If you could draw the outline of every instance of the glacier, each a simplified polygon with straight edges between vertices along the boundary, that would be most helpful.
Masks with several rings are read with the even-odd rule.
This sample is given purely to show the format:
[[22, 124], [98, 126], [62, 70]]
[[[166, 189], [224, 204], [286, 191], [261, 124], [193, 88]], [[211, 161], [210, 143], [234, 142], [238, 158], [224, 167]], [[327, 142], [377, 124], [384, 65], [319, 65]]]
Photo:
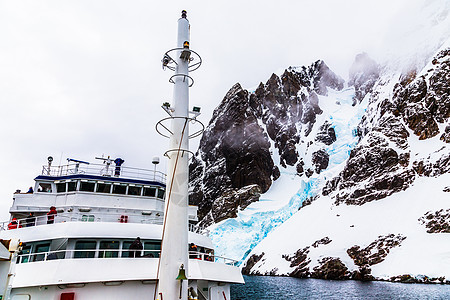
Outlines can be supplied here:
[[[318, 174], [314, 173], [310, 178], [302, 179], [298, 176], [294, 167], [289, 167], [281, 171], [281, 176], [274, 183], [269, 191], [261, 195], [260, 200], [251, 204], [243, 210], [239, 211], [237, 217], [225, 220], [209, 227], [211, 237], [216, 248], [216, 254], [220, 256], [226, 256], [242, 263], [253, 249], [276, 228], [285, 222], [301, 208], [305, 200], [312, 199], [319, 194], [320, 189], [327, 180], [337, 175], [342, 169], [352, 150], [358, 142], [355, 132], [367, 105], [364, 101], [356, 106], [352, 106], [355, 93], [354, 87], [348, 87], [340, 91], [328, 88], [328, 96], [319, 96], [319, 105], [324, 112], [318, 118], [310, 134], [300, 138], [305, 142], [297, 146], [297, 151], [309, 157], [314, 150], [325, 149], [329, 155], [329, 163], [327, 169]], [[305, 146], [314, 139], [319, 127], [327, 120], [336, 132], [337, 141], [329, 145], [319, 145], [312, 143], [311, 147]], [[279, 157], [273, 157], [274, 161], [279, 161]], [[272, 155], [277, 152], [272, 149]]]

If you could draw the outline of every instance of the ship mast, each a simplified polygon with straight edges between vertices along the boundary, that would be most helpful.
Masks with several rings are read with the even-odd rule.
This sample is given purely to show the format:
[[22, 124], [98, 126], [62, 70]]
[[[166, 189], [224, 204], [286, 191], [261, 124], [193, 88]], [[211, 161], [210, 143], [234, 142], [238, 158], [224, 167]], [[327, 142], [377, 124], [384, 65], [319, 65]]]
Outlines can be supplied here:
[[[166, 52], [162, 61], [164, 69], [172, 70], [175, 74], [168, 79], [174, 86], [172, 104], [165, 102], [162, 107], [170, 116], [158, 122], [156, 129], [160, 134], [169, 138], [169, 150], [164, 154], [169, 158], [165, 202], [164, 224], [163, 228], [161, 256], [158, 267], [157, 295], [159, 300], [171, 300], [178, 299], [187, 300], [189, 271], [188, 256], [188, 182], [189, 178], [188, 167], [190, 153], [189, 148], [189, 138], [198, 136], [203, 132], [204, 126], [196, 118], [200, 113], [200, 109], [196, 107], [189, 112], [189, 88], [193, 83], [193, 79], [189, 76], [189, 72], [197, 69], [201, 64], [201, 58], [197, 53], [189, 49], [190, 34], [189, 33], [190, 27], [185, 10], [181, 17], [178, 21], [178, 30], [177, 47]], [[200, 125], [200, 129], [189, 135], [189, 125], [196, 126]]]

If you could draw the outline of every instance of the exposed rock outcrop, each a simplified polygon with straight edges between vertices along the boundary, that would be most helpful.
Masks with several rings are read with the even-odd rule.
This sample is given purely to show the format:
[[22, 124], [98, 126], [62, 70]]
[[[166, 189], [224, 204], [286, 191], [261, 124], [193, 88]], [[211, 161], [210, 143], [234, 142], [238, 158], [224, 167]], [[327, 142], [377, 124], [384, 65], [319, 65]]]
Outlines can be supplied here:
[[330, 145], [334, 142], [336, 141], [336, 136], [334, 128], [331, 125], [327, 120], [320, 128], [320, 130], [316, 136], [315, 140], [318, 142], [322, 142], [326, 145]]
[[265, 253], [264, 252], [259, 255], [255, 255], [255, 254], [248, 258], [244, 267], [242, 268], [241, 273], [244, 275], [251, 275], [251, 270], [254, 266], [257, 263], [262, 259]]
[[433, 212], [428, 212], [418, 220], [427, 228], [427, 233], [450, 233], [450, 209], [443, 209]]
[[304, 247], [306, 248], [300, 249], [295, 253], [292, 255], [283, 255], [282, 257], [286, 260], [290, 262], [291, 262], [290, 267], [295, 267], [295, 268], [289, 275], [289, 276], [299, 278], [306, 278], [310, 275], [308, 266], [311, 261], [307, 256], [309, 252], [309, 247]]
[[351, 274], [345, 264], [338, 258], [329, 257], [325, 257], [319, 261], [319, 266], [314, 267], [313, 272], [311, 272], [311, 277], [321, 279], [339, 280], [350, 279]]
[[354, 246], [347, 250], [347, 254], [352, 258], [355, 264], [361, 268], [365, 268], [366, 270], [363, 272], [367, 272], [367, 270], [371, 266], [382, 262], [389, 253], [392, 248], [400, 246], [402, 242], [406, 237], [400, 234], [395, 235], [391, 234], [386, 236], [379, 236], [378, 239], [373, 242], [365, 248], [360, 248], [360, 246]]

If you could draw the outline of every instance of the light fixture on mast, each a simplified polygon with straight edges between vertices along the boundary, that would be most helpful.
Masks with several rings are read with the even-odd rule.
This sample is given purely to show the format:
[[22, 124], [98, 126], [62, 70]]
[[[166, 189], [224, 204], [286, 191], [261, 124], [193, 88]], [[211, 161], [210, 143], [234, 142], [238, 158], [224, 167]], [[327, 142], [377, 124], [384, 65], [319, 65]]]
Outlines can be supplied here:
[[154, 181], [156, 177], [156, 169], [157, 165], [161, 162], [160, 161], [159, 157], [153, 157], [152, 162], [153, 165], [154, 163]]

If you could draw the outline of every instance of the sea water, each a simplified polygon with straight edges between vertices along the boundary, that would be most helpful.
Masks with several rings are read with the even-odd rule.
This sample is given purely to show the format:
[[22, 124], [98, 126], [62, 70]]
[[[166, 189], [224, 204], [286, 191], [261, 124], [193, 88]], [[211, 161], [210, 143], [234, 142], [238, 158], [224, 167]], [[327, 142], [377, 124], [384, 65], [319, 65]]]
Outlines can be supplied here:
[[382, 282], [377, 281], [371, 282], [349, 281], [338, 281], [314, 279], [300, 279], [288, 277], [252, 276], [244, 276], [246, 284], [238, 284], [232, 285], [231, 292], [231, 300], [278, 300], [311, 299], [400, 299], [450, 299], [450, 285], [430, 284], [413, 284]]

